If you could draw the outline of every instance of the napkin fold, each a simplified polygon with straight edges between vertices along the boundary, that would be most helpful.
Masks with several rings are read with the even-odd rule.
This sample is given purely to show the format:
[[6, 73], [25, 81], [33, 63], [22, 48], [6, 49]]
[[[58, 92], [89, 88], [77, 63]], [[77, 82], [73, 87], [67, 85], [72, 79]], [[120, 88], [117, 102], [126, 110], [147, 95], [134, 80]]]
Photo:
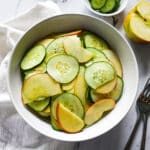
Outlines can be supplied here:
[[38, 3], [32, 8], [25, 13], [16, 17], [16, 18], [7, 22], [3, 24], [0, 24], [0, 58], [0, 150], [35, 150], [33, 149], [40, 150], [55, 150], [53, 149], [69, 150], [73, 148], [74, 147], [74, 143], [67, 143], [54, 140], [46, 137], [42, 135], [34, 130], [24, 122], [24, 121], [18, 114], [11, 103], [10, 98], [7, 91], [7, 86], [6, 82], [7, 74], [8, 62], [10, 57], [10, 53], [22, 34], [32, 26], [41, 21], [45, 19], [54, 15], [60, 14], [61, 12], [58, 6], [53, 2], [49, 0], [49, 1], [40, 2]]
[[43, 20], [54, 15], [60, 14], [61, 12], [59, 8], [54, 2], [50, 1], [46, 1], [44, 2], [40, 2], [38, 3], [32, 8], [25, 13], [21, 15], [20, 15], [14, 19], [9, 21], [4, 24], [0, 24], [0, 66], [1, 73], [0, 74], [0, 102], [5, 102], [10, 100], [9, 96], [8, 95], [6, 86], [7, 68], [8, 61], [10, 53], [10, 52], [13, 48], [20, 37], [23, 33], [34, 25]]

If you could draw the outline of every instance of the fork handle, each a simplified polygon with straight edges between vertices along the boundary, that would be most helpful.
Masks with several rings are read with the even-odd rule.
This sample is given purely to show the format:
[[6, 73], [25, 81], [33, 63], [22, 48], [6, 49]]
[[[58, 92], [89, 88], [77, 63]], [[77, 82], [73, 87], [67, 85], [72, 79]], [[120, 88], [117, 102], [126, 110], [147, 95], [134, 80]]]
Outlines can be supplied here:
[[136, 132], [139, 126], [139, 124], [141, 120], [141, 115], [139, 115], [137, 119], [132, 132], [128, 140], [126, 145], [125, 146], [124, 150], [131, 150], [131, 145], [132, 147], [133, 140], [136, 134]]
[[143, 132], [141, 144], [141, 146], [140, 150], [145, 150], [145, 145], [146, 137], [147, 127], [148, 115], [147, 114], [143, 114], [143, 122], [144, 120]]

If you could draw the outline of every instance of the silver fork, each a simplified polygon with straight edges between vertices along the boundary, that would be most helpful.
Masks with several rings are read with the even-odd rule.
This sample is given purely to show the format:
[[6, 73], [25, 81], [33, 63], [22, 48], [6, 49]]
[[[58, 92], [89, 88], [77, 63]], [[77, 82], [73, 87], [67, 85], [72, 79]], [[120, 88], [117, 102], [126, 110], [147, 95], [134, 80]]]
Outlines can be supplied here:
[[145, 150], [146, 133], [147, 129], [147, 124], [148, 116], [150, 112], [150, 78], [149, 78], [146, 83], [143, 90], [137, 100], [137, 106], [139, 113], [139, 115], [136, 121], [136, 123], [131, 134], [125, 147], [124, 150], [131, 150], [131, 148], [133, 141], [134, 138], [140, 122], [143, 118], [144, 127], [143, 125], [143, 133], [142, 137], [140, 150]]

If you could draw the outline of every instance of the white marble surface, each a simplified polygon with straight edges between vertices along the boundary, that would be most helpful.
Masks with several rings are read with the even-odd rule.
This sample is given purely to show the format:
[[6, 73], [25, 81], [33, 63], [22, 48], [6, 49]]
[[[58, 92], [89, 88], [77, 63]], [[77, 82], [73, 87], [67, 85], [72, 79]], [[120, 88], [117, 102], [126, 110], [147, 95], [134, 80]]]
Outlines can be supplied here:
[[[122, 122], [109, 132], [102, 136], [92, 140], [79, 143], [75, 144], [74, 143], [70, 144], [68, 143], [63, 144], [66, 148], [66, 150], [76, 149], [83, 150], [95, 150], [99, 149], [104, 150], [123, 150], [123, 148], [130, 134], [137, 117], [135, 106], [135, 102], [134, 104], [127, 115], [126, 116], [122, 121], [120, 121]], [[145, 45], [136, 43], [132, 41], [130, 41], [127, 37], [127, 39], [131, 45], [136, 56], [139, 67], [139, 71], [140, 77], [139, 87], [137, 95], [138, 95], [142, 88], [146, 80], [150, 75], [150, 44]], [[39, 0], [0, 0], [0, 23], [2, 23], [10, 19], [27, 10], [35, 5]], [[90, 13], [83, 4], [82, 0], [66, 0], [64, 3], [63, 0], [55, 0], [55, 1], [65, 13], [74, 12], [79, 12], [93, 15], [95, 14]], [[139, 1], [137, 0], [129, 0], [128, 6], [124, 12], [117, 16], [115, 17], [119, 19], [119, 23], [117, 24], [116, 28], [121, 31], [124, 36], [125, 36], [125, 34], [123, 30], [122, 25], [124, 17], [129, 9], [130, 9]], [[141, 137], [141, 125], [136, 137], [135, 142], [132, 148], [134, 150], [139, 150], [140, 143]], [[149, 120], [148, 126], [146, 146], [146, 150], [150, 150], [150, 122]], [[112, 23], [112, 18], [102, 18], [104, 19], [110, 23]], [[10, 108], [10, 113], [16, 111], [12, 108]], [[24, 121], [19, 116], [18, 117], [19, 120]], [[50, 140], [44, 137], [47, 142]], [[2, 149], [0, 144], [0, 150]], [[43, 1], [45, 0], [40, 0]]]

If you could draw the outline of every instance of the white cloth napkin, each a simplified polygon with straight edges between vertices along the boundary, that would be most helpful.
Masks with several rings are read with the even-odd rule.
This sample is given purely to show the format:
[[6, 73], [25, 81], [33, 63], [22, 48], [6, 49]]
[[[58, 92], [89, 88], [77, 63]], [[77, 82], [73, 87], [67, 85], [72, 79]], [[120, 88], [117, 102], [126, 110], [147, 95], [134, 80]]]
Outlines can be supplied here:
[[52, 16], [61, 13], [60, 9], [58, 7], [54, 2], [50, 1], [44, 1], [46, 2], [41, 2], [37, 3], [34, 7], [25, 13], [8, 22], [4, 24], [0, 24], [0, 150], [35, 150], [33, 149], [40, 150], [55, 150], [59, 149], [64, 150], [69, 150], [75, 147], [74, 143], [67, 143], [54, 140], [46, 137], [40, 134], [33, 129], [24, 122], [24, 121], [18, 114], [11, 103], [7, 90], [6, 84], [7, 70], [7, 66], [9, 58], [10, 53], [15, 45], [20, 36], [29, 28], [38, 22], [44, 19]]

